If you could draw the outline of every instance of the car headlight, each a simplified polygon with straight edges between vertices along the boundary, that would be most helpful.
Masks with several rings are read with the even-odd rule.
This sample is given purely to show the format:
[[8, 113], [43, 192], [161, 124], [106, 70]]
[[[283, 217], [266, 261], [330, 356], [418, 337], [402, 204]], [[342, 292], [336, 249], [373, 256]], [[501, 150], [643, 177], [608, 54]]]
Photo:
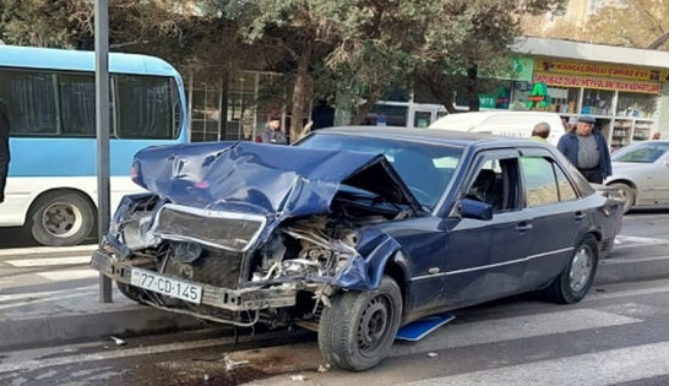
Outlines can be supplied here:
[[131, 216], [124, 221], [120, 226], [122, 230], [122, 234], [123, 240], [128, 248], [132, 250], [137, 250], [146, 248], [158, 244], [158, 239], [149, 232], [153, 220], [153, 216], [151, 212], [134, 212]]

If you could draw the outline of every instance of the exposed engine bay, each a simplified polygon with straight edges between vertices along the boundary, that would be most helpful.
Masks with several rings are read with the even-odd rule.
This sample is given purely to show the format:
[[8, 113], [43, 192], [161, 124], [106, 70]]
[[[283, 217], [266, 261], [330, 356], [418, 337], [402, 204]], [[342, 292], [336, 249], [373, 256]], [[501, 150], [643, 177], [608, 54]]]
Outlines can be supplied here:
[[[211, 298], [215, 301], [194, 304], [134, 285], [130, 273], [130, 283], [117, 283], [125, 295], [139, 302], [156, 307], [188, 314], [207, 320], [243, 326], [262, 321], [274, 326], [283, 325], [294, 319], [307, 320], [318, 317], [318, 309], [323, 303], [328, 304], [328, 297], [341, 289], [337, 280], [364, 260], [357, 249], [362, 231], [369, 225], [413, 215], [409, 208], [397, 207], [383, 199], [346, 189], [335, 197], [331, 213], [283, 221], [273, 229], [255, 224], [251, 216], [214, 217], [212, 211], [202, 212], [173, 205], [153, 195], [130, 196], [123, 201], [114, 218], [111, 231], [101, 248], [116, 265], [145, 270], [171, 278], [204, 286], [202, 298]], [[251, 238], [263, 240], [252, 244]]]

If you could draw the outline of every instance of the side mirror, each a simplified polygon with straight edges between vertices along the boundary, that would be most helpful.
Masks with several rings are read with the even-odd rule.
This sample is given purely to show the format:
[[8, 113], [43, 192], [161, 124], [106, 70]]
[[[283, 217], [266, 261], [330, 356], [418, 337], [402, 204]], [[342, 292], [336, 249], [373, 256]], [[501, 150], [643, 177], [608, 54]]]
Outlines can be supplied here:
[[479, 201], [468, 199], [464, 199], [457, 203], [453, 211], [452, 216], [455, 217], [468, 218], [482, 220], [493, 220], [493, 209], [492, 205]]

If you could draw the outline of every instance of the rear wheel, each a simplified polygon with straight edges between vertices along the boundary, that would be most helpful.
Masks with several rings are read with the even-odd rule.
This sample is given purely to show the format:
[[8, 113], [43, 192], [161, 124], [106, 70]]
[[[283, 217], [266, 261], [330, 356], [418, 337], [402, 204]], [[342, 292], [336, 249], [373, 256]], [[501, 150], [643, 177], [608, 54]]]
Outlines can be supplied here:
[[379, 288], [371, 291], [341, 293], [331, 299], [331, 307], [324, 308], [319, 325], [318, 338], [320, 351], [327, 362], [345, 370], [359, 371], [368, 369], [375, 366], [388, 355], [401, 321], [402, 311], [402, 298], [400, 289], [394, 280], [389, 277], [384, 277]]
[[35, 241], [43, 245], [52, 246], [59, 246], [76, 245], [81, 243], [92, 234], [95, 222], [95, 211], [86, 197], [74, 192], [51, 192], [39, 198], [33, 205], [29, 215], [30, 223], [30, 231]]
[[578, 243], [569, 262], [563, 270], [550, 286], [545, 291], [546, 296], [551, 300], [560, 303], [569, 304], [578, 302], [585, 297], [592, 285], [596, 273], [599, 257], [599, 250], [597, 240], [591, 235], [587, 235], [583, 240]]

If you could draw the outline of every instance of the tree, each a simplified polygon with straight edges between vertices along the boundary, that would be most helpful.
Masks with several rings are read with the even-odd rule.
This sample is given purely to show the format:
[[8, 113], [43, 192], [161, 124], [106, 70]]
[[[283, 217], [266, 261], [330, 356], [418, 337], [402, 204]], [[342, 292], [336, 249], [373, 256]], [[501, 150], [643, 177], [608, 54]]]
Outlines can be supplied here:
[[442, 20], [437, 23], [437, 28], [441, 29], [447, 25], [453, 25], [453, 35], [437, 30], [432, 36], [438, 37], [428, 42], [424, 57], [414, 74], [416, 83], [425, 85], [434, 96], [441, 101], [449, 113], [456, 112], [454, 105], [456, 91], [464, 92], [469, 97], [469, 107], [471, 111], [479, 111], [479, 94], [486, 89], [495, 86], [488, 79], [510, 67], [510, 44], [522, 33], [521, 22], [524, 16], [541, 14], [562, 5], [562, 0], [536, 0], [524, 1], [502, 0], [485, 0], [463, 1], [450, 1]]
[[479, 109], [478, 94], [482, 90], [477, 78], [480, 73], [490, 76], [497, 68], [506, 63], [510, 43], [519, 33], [519, 19], [524, 14], [542, 12], [562, 0], [445, 0], [431, 1], [409, 0], [361, 0], [349, 1], [327, 0], [257, 0], [250, 5], [254, 10], [244, 34], [251, 44], [267, 44], [277, 51], [286, 53], [294, 76], [291, 138], [299, 137], [304, 109], [314, 90], [320, 96], [335, 94], [339, 104], [354, 109], [350, 123], [359, 123], [385, 91], [393, 85], [403, 83], [413, 77], [417, 81], [429, 85], [452, 111], [453, 89], [447, 86], [462, 76], [466, 75], [468, 88], [474, 96], [473, 109]]
[[549, 23], [543, 18], [536, 17], [523, 19], [523, 28], [528, 36], [575, 40], [593, 43], [639, 48], [647, 48], [659, 38], [662, 43], [656, 49], [669, 50], [668, 34], [669, 30], [669, 0], [623, 0], [618, 3], [611, 3], [607, 6], [600, 9], [597, 14], [589, 17], [584, 28], [579, 28], [573, 23], [564, 18], [555, 17], [553, 22]]
[[[593, 42], [640, 48], [646, 48], [660, 36], [669, 32], [669, 0], [624, 0], [622, 6], [609, 6], [601, 9], [596, 15], [591, 18], [587, 27], [587, 39]], [[669, 41], [660, 47], [665, 51], [669, 51]]]

